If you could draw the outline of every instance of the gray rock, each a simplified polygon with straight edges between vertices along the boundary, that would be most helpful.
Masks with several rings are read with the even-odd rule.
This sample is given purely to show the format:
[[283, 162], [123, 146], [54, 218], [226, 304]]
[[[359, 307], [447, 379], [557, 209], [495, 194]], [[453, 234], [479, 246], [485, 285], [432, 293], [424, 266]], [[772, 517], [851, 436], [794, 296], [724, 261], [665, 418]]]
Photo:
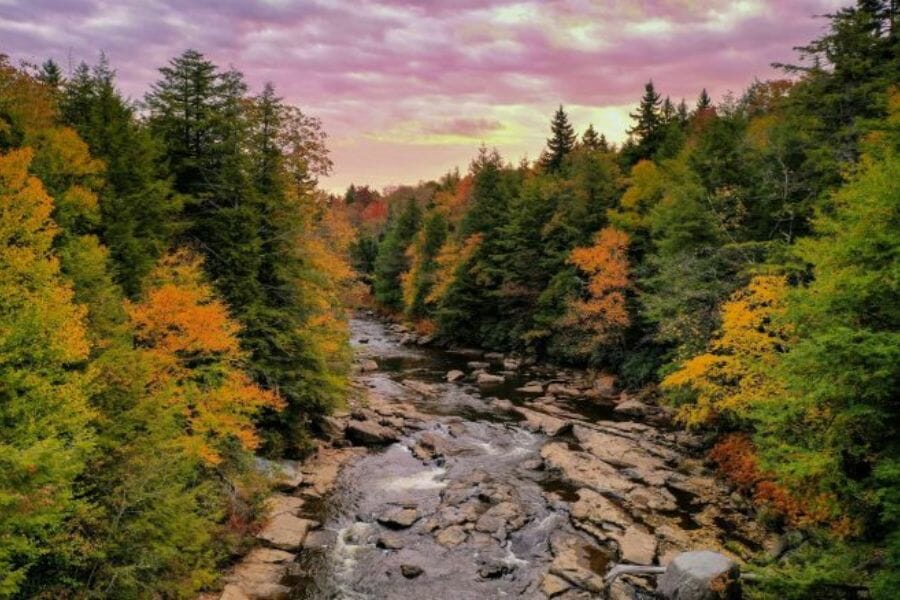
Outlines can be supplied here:
[[680, 554], [669, 563], [664, 574], [659, 579], [657, 592], [669, 600], [736, 600], [741, 597], [739, 576], [741, 571], [737, 564], [723, 555], [712, 551], [694, 551]]

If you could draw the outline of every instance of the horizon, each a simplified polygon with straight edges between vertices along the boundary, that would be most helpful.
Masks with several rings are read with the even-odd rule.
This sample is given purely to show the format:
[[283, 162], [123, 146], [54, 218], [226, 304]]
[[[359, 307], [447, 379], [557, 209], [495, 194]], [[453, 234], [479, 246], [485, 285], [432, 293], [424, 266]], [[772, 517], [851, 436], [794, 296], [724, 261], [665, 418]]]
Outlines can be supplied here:
[[[183, 8], [169, 1], [109, 7], [96, 0], [72, 2], [0, 0], [0, 50], [16, 61], [41, 62], [51, 57], [67, 71], [83, 61], [93, 64], [103, 51], [118, 74], [119, 87], [133, 100], [140, 100], [158, 78], [157, 70], [188, 47], [195, 47], [220, 66], [233, 66], [242, 72], [254, 92], [271, 80], [280, 96], [323, 122], [335, 170], [319, 183], [327, 192], [342, 193], [351, 183], [380, 189], [435, 179], [457, 167], [463, 172], [481, 144], [497, 148], [508, 162], [538, 158], [544, 145], [553, 111], [562, 103], [580, 136], [589, 123], [614, 143], [622, 143], [645, 82], [652, 79], [661, 95], [692, 104], [704, 86], [716, 102], [729, 92], [739, 94], [755, 79], [771, 79], [780, 73], [770, 64], [797, 60], [793, 48], [819, 35], [826, 21], [815, 16], [831, 12], [845, 3], [833, 0], [774, 1], [770, 0], [719, 1], [654, 0], [639, 4], [566, 1], [542, 3], [537, 0], [490, 2], [470, 0], [448, 7], [410, 0], [376, 0], [352, 8], [326, 0], [216, 4], [202, 1]], [[138, 56], [132, 51], [136, 43], [145, 49]]]

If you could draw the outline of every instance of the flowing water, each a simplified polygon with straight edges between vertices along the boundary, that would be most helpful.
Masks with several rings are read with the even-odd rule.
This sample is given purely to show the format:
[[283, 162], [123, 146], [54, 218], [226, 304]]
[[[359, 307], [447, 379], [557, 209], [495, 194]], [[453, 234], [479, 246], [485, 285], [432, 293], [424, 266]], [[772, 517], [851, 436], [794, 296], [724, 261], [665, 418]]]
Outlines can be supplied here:
[[[606, 570], [612, 555], [583, 533], [574, 529], [568, 517], [568, 505], [578, 498], [572, 485], [540, 467], [539, 450], [548, 437], [528, 430], [504, 401], [523, 403], [528, 396], [515, 391], [526, 378], [508, 373], [505, 384], [487, 390], [470, 383], [446, 383], [447, 370], [465, 367], [466, 356], [427, 348], [402, 346], [377, 320], [353, 319], [353, 343], [357, 353], [377, 360], [380, 370], [359, 375], [356, 380], [372, 394], [413, 404], [425, 417], [398, 442], [365, 455], [345, 468], [334, 491], [315, 507], [313, 516], [324, 524], [315, 535], [315, 543], [301, 554], [293, 599], [360, 598], [433, 599], [545, 598], [538, 588], [552, 558], [551, 541], [562, 533], [584, 540], [582, 555], [599, 575]], [[471, 509], [480, 514], [499, 501], [513, 507], [515, 525], [483, 526], [459, 519], [459, 514]], [[390, 528], [377, 522], [380, 514], [403, 507], [415, 507], [418, 519], [411, 526]], [[411, 449], [425, 437], [442, 443], [442, 454], [428, 461], [414, 455]], [[455, 532], [466, 539], [457, 545], [438, 543], [437, 533], [459, 522]], [[589, 403], [580, 409], [587, 419], [612, 418], [612, 410]], [[412, 379], [431, 384], [437, 393], [431, 395], [416, 394], [400, 382]], [[680, 518], [690, 524], [689, 509]]]

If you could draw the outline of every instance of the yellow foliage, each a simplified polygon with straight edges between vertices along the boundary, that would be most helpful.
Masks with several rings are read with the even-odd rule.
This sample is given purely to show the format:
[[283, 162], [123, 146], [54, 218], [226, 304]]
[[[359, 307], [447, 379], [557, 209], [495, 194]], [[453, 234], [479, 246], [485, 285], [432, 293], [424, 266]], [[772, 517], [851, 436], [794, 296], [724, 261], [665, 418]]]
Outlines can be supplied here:
[[467, 263], [477, 250], [481, 243], [483, 238], [481, 234], [474, 234], [461, 243], [455, 240], [449, 240], [440, 249], [435, 259], [437, 267], [434, 284], [426, 299], [427, 303], [437, 303], [447, 292], [457, 276], [457, 272], [461, 266]]
[[679, 412], [679, 419], [690, 426], [713, 422], [723, 411], [739, 415], [752, 405], [777, 395], [781, 386], [771, 373], [791, 339], [791, 329], [779, 320], [785, 309], [786, 281], [783, 276], [755, 276], [746, 287], [736, 292], [722, 307], [722, 325], [720, 335], [711, 342], [707, 352], [689, 359], [676, 371], [667, 376], [662, 383], [663, 389], [690, 388], [696, 393], [696, 402], [682, 407]]

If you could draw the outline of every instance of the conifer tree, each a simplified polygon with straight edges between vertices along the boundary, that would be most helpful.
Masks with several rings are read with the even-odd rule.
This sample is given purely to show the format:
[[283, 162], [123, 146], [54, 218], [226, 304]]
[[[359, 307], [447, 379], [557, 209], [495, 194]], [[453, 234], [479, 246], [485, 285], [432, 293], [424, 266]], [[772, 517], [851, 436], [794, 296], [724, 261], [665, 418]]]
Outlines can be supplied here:
[[542, 162], [545, 169], [551, 173], [559, 172], [562, 167], [565, 158], [573, 149], [577, 140], [574, 130], [562, 105], [560, 105], [551, 122], [551, 130], [552, 136], [547, 141], [547, 147]]
[[656, 92], [652, 80], [645, 85], [645, 91], [637, 111], [629, 115], [635, 122], [628, 132], [635, 142], [633, 152], [632, 161], [649, 158], [653, 156], [658, 148], [662, 138], [662, 131], [663, 119], [660, 112], [661, 100], [660, 94]]
[[582, 136], [582, 145], [589, 150], [601, 150], [601, 139], [594, 128], [592, 122]]
[[707, 92], [706, 88], [703, 88], [699, 97], [696, 104], [695, 112], [699, 112], [703, 111], [712, 107], [712, 101], [710, 97]]

